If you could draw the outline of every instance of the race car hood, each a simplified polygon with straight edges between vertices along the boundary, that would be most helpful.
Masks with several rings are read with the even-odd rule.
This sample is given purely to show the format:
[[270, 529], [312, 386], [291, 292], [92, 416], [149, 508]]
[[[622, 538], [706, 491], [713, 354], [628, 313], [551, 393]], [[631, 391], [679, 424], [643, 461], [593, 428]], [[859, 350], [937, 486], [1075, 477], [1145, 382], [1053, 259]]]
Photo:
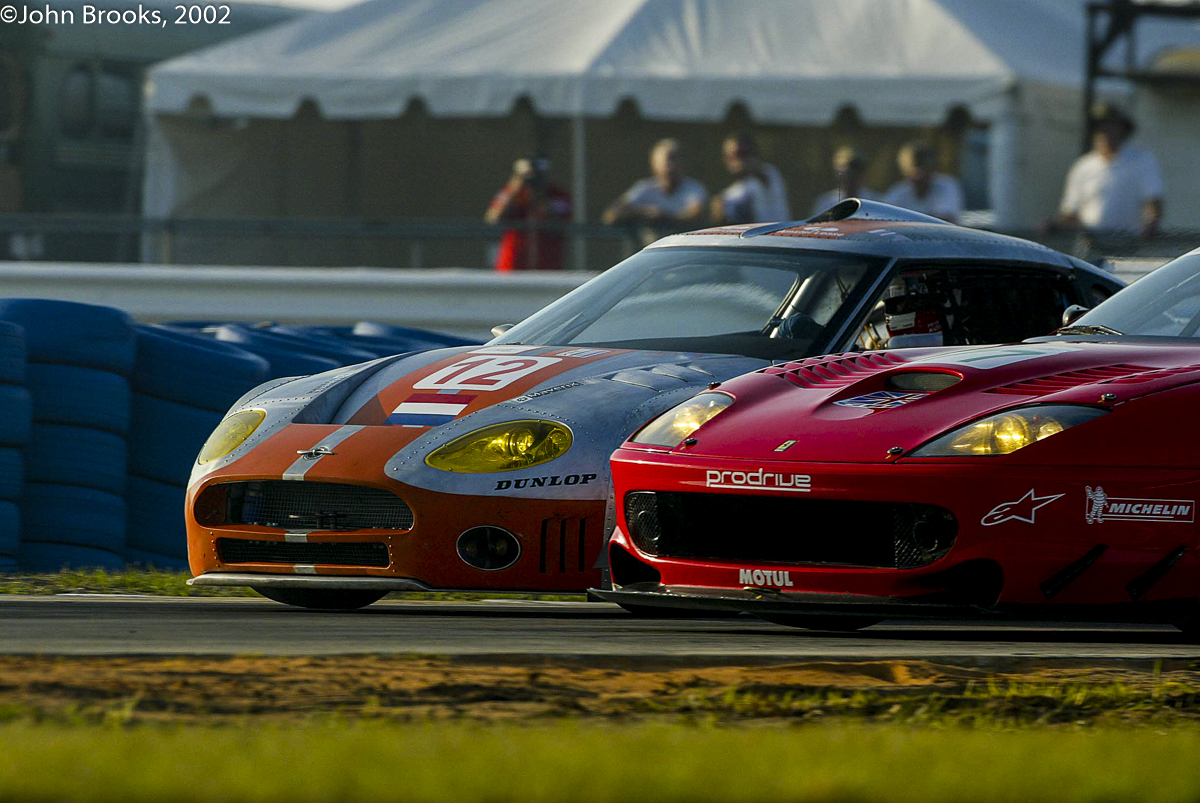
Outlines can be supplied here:
[[[246, 396], [233, 410], [256, 408], [267, 412], [266, 420], [241, 449], [193, 475], [193, 482], [210, 471], [228, 467], [255, 448], [269, 449], [269, 437], [290, 424], [338, 425], [348, 435], [343, 448], [353, 448], [365, 427], [373, 432], [367, 439], [396, 450], [384, 468], [388, 478], [426, 489], [472, 495], [538, 486], [540, 496], [579, 498], [607, 494], [608, 456], [638, 426], [707, 386], [767, 365], [767, 360], [725, 355], [586, 348], [505, 345], [449, 348], [411, 354], [261, 388]], [[486, 474], [449, 473], [425, 465], [427, 454], [458, 437], [492, 424], [527, 419], [553, 420], [567, 425], [573, 433], [573, 444], [565, 455], [532, 469]], [[295, 457], [294, 447], [281, 454], [281, 472]], [[567, 485], [560, 478], [590, 476]]]
[[[827, 356], [765, 368], [722, 385], [720, 390], [736, 397], [733, 405], [699, 429], [695, 444], [675, 450], [686, 455], [792, 461], [880, 463], [897, 459], [936, 437], [980, 417], [1009, 408], [1037, 404], [1079, 404], [1119, 410], [1135, 407], [1138, 399], [1200, 382], [1200, 350], [1195, 345], [1056, 339], [1007, 346], [946, 349], [912, 349]], [[948, 385], [941, 390], [921, 390], [929, 382]], [[1078, 426], [1080, 430], [1099, 425], [1099, 419]], [[1035, 443], [1020, 454], [1043, 447]]]

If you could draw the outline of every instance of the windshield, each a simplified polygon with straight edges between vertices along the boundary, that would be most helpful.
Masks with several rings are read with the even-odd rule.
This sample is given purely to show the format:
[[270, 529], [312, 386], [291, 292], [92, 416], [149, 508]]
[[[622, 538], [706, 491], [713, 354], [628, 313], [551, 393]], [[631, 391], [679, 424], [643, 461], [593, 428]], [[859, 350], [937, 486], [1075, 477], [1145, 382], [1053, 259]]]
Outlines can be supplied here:
[[1161, 336], [1183, 338], [1195, 338], [1200, 327], [1200, 250], [1180, 258], [1152, 272], [1099, 305], [1062, 330], [1065, 334], [1083, 332], [1089, 329], [1096, 333], [1122, 334], [1136, 336]]
[[495, 340], [494, 344], [559, 345], [600, 345], [623, 348], [729, 353], [772, 359], [808, 355], [823, 345], [844, 323], [886, 263], [885, 259], [799, 250], [703, 247], [650, 249], [642, 251], [536, 313]]

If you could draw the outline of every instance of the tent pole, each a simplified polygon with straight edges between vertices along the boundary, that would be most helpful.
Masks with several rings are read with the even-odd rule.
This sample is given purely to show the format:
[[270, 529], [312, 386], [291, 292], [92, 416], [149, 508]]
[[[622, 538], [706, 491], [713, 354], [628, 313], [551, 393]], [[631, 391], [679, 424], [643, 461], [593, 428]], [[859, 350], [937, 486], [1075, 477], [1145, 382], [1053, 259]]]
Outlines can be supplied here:
[[[587, 194], [585, 120], [583, 114], [578, 114], [572, 118], [572, 193], [573, 223], [582, 224], [587, 222], [587, 212], [586, 208]], [[581, 233], [577, 233], [574, 238], [574, 269], [580, 271], [587, 270], [587, 241]]]
[[989, 172], [989, 192], [991, 205], [996, 214], [995, 227], [1000, 231], [1010, 230], [1026, 223], [1018, 178], [1022, 130], [1018, 104], [1017, 89], [1008, 93], [1003, 107], [990, 123]]

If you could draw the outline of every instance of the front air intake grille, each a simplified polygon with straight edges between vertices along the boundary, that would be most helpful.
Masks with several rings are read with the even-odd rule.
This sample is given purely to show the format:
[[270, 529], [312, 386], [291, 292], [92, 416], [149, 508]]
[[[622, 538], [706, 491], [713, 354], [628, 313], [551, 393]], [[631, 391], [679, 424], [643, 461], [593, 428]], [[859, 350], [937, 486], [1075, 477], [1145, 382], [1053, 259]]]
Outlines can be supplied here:
[[625, 496], [625, 515], [633, 542], [642, 552], [659, 557], [754, 563], [821, 564], [889, 568], [911, 568], [930, 564], [948, 552], [956, 536], [957, 522], [949, 511], [932, 505], [791, 498], [743, 495], [663, 492], [632, 492]]
[[216, 543], [219, 560], [223, 563], [307, 564], [385, 568], [389, 565], [388, 550], [386, 544], [375, 542], [350, 542], [305, 543], [227, 538], [219, 538]]
[[387, 490], [347, 484], [306, 481], [250, 481], [218, 484], [208, 487], [196, 505], [197, 517], [204, 525], [241, 524], [300, 530], [328, 530], [343, 531], [368, 529], [391, 530], [408, 530], [414, 526], [413, 510], [400, 498]]

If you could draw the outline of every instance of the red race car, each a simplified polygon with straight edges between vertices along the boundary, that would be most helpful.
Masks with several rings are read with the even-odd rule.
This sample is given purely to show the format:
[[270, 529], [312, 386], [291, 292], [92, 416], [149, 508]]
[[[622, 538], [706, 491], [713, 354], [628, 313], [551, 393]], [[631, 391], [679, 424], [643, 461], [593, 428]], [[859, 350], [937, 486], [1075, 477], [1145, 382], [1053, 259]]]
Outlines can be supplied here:
[[854, 630], [887, 618], [1013, 618], [1158, 622], [1200, 632], [1200, 565], [1196, 508], [1200, 495], [1200, 433], [1192, 422], [1200, 401], [1200, 248], [1127, 288], [1052, 335], [1011, 346], [893, 350], [840, 354], [774, 365], [723, 383], [660, 415], [634, 434], [612, 457], [619, 523], [608, 548], [612, 588], [596, 593], [633, 610], [659, 607], [752, 612], [767, 620], [801, 627]]

